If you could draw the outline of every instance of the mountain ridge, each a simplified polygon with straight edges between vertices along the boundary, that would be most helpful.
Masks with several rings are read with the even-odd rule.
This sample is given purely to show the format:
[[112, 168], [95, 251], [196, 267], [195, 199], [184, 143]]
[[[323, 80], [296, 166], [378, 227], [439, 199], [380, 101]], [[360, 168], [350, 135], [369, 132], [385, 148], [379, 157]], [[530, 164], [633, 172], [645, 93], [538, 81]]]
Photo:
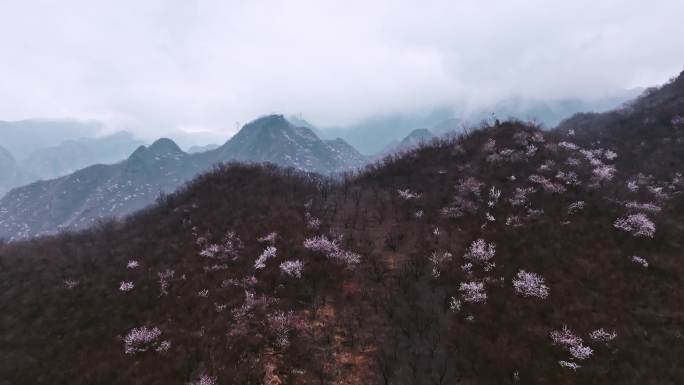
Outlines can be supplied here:
[[332, 142], [321, 141], [309, 128], [293, 126], [279, 114], [260, 118], [244, 126], [240, 132], [216, 149], [195, 154], [186, 154], [172, 139], [162, 138], [147, 146], [139, 146], [127, 159], [112, 165], [87, 167], [66, 176], [52, 180], [38, 182], [12, 190], [0, 200], [0, 238], [15, 240], [40, 235], [51, 234], [61, 230], [81, 230], [107, 218], [120, 218], [153, 203], [160, 195], [170, 193], [201, 172], [210, 170], [215, 164], [234, 161], [263, 163], [269, 162], [310, 172], [332, 173], [359, 168], [365, 163], [365, 159], [349, 145], [340, 140]]

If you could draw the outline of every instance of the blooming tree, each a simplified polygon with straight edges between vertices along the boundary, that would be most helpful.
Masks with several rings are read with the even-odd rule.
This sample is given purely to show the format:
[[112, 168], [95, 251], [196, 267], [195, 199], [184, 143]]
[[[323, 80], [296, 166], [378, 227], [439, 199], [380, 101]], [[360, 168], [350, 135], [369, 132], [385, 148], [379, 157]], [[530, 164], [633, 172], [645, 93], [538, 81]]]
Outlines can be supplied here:
[[154, 350], [160, 352], [168, 350], [170, 343], [169, 341], [160, 341], [161, 331], [158, 327], [150, 328], [144, 326], [132, 329], [124, 338], [124, 350], [125, 354], [133, 354], [150, 350]]
[[638, 214], [633, 214], [617, 219], [614, 223], [614, 227], [628, 232], [636, 237], [646, 237], [653, 238], [655, 231], [655, 225], [644, 213], [636, 213]]
[[464, 301], [470, 303], [484, 303], [487, 299], [487, 295], [485, 291], [484, 282], [478, 282], [472, 281], [470, 282], [464, 282], [459, 285], [459, 291], [463, 300]]
[[196, 381], [192, 381], [186, 385], [217, 385], [217, 377], [213, 377], [206, 374], [203, 374], [198, 377]]
[[617, 337], [617, 333], [613, 331], [614, 332], [608, 332], [606, 331], [602, 328], [590, 332], [592, 333], [588, 334], [593, 341], [606, 343], [611, 341]]
[[290, 260], [284, 262], [280, 264], [280, 270], [284, 273], [292, 277], [301, 278], [302, 271], [303, 269], [303, 265], [302, 261], [298, 260]]
[[494, 207], [498, 201], [501, 195], [501, 190], [496, 188], [497, 187], [492, 186], [489, 191], [489, 197], [488, 206], [490, 207]]
[[534, 273], [528, 272], [524, 270], [520, 270], [517, 274], [516, 278], [512, 281], [516, 293], [525, 297], [535, 297], [545, 299], [549, 293], [549, 288], [544, 283], [544, 279], [540, 276]]
[[134, 269], [139, 267], [140, 265], [138, 261], [136, 260], [129, 260], [127, 264], [127, 268], [130, 269]]
[[536, 190], [533, 188], [519, 188], [519, 187], [514, 190], [513, 197], [508, 200], [512, 206], [526, 206], [529, 201], [529, 195]]
[[595, 167], [592, 172], [595, 181], [600, 183], [601, 182], [608, 181], [612, 180], [616, 172], [616, 168], [611, 165], [604, 165], [602, 164]]
[[650, 265], [649, 264], [645, 258], [638, 256], [635, 255], [630, 257], [631, 261], [642, 266], [642, 267], [646, 268]]
[[168, 294], [168, 287], [170, 282], [173, 278], [175, 274], [175, 271], [171, 269], [167, 269], [163, 271], [158, 273], [159, 282], [160, 286], [160, 290], [161, 294], [159, 295], [164, 295]]
[[282, 348], [288, 346], [289, 344], [290, 333], [297, 330], [302, 330], [305, 328], [305, 324], [304, 320], [292, 311], [284, 312], [278, 311], [267, 315], [267, 321], [270, 331], [274, 334], [276, 346]]
[[561, 367], [567, 368], [572, 370], [576, 370], [579, 368], [581, 368], [581, 366], [571, 361], [559, 360], [558, 362]]
[[579, 146], [571, 142], [566, 141], [562, 141], [558, 143], [558, 145], [559, 147], [567, 150], [578, 150], [579, 148]]
[[321, 223], [320, 219], [317, 218], [313, 216], [308, 212], [305, 213], [305, 218], [307, 226], [307, 228], [312, 230], [316, 230], [320, 228]]
[[440, 252], [434, 251], [429, 258], [429, 259], [432, 264], [432, 274], [434, 278], [438, 278], [441, 274], [440, 269], [442, 265], [446, 263], [452, 259], [452, 254], [447, 251]]
[[226, 260], [228, 259], [235, 260], [239, 257], [239, 252], [243, 247], [242, 241], [234, 231], [228, 231], [220, 244], [211, 244], [207, 242], [205, 238], [199, 238], [197, 243], [204, 247], [200, 252], [200, 256], [207, 258]]
[[403, 189], [405, 190], [398, 189], [397, 191], [400, 197], [401, 198], [405, 200], [413, 200], [421, 198], [421, 194], [413, 192], [409, 189]]
[[584, 201], [578, 201], [573, 203], [568, 206], [568, 214], [574, 214], [580, 211], [584, 210], [584, 209], [586, 205]]
[[119, 290], [123, 292], [127, 292], [132, 290], [134, 287], [134, 286], [133, 282], [129, 282], [123, 281], [119, 283], [121, 284], [120, 285]]
[[454, 312], [458, 312], [460, 311], [462, 306], [462, 302], [458, 299], [457, 298], [452, 296], [450, 299], [449, 304], [449, 308]]
[[630, 210], [640, 212], [646, 212], [657, 213], [661, 211], [661, 207], [653, 203], [648, 202], [646, 203], [640, 203], [633, 201], [625, 203], [625, 207]]
[[464, 257], [465, 259], [481, 263], [488, 263], [494, 256], [496, 252], [496, 246], [492, 243], [488, 243], [483, 239], [480, 238], [472, 243], [465, 253]]
[[263, 243], [267, 243], [271, 245], [274, 245], [276, 240], [278, 236], [277, 232], [272, 232], [270, 233], [257, 239], [259, 243], [260, 242]]
[[566, 188], [562, 185], [554, 183], [545, 177], [539, 175], [533, 174], [527, 178], [532, 182], [541, 185], [544, 190], [549, 193], [562, 193], [566, 191]]
[[589, 346], [584, 346], [582, 338], [575, 334], [564, 325], [562, 330], [555, 330], [550, 332], [550, 336], [554, 344], [560, 345], [564, 348], [576, 359], [583, 360], [589, 357], [593, 354], [593, 350]]
[[275, 257], [277, 253], [277, 250], [275, 246], [267, 246], [262, 252], [255, 262], [255, 269], [261, 269], [265, 268], [265, 262], [270, 259]]
[[338, 244], [338, 240], [330, 240], [324, 235], [308, 238], [304, 240], [304, 247], [312, 251], [324, 253], [328, 258], [342, 262], [350, 266], [360, 263], [361, 259], [360, 255], [356, 253], [342, 249]]

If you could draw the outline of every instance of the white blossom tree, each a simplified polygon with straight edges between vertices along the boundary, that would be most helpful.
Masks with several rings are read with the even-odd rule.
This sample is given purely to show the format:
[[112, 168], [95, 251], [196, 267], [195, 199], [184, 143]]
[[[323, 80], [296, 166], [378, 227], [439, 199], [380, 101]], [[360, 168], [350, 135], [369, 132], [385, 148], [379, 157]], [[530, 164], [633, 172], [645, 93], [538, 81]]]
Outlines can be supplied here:
[[516, 293], [524, 297], [535, 297], [543, 299], [547, 298], [549, 294], [549, 288], [545, 284], [544, 280], [540, 275], [522, 270], [520, 270], [517, 274], [515, 279], [512, 282]]

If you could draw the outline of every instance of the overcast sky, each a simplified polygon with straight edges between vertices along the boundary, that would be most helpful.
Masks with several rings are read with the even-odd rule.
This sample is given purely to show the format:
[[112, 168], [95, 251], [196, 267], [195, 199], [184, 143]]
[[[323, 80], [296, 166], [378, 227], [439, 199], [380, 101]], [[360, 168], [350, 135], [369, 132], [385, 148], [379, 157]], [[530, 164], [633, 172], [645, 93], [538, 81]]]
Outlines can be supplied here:
[[235, 132], [235, 121], [245, 122], [265, 113], [303, 113], [303, 117], [322, 125], [343, 125], [373, 114], [420, 111], [436, 105], [464, 103], [474, 107], [513, 95], [535, 98], [600, 97], [619, 89], [660, 84], [684, 69], [684, 1], [581, 0], [421, 1], [384, 0], [304, 1], [81, 0], [1, 0], [0, 5], [0, 120], [65, 117], [101, 120], [113, 126], [136, 129], [140, 135], [158, 135], [175, 129]]

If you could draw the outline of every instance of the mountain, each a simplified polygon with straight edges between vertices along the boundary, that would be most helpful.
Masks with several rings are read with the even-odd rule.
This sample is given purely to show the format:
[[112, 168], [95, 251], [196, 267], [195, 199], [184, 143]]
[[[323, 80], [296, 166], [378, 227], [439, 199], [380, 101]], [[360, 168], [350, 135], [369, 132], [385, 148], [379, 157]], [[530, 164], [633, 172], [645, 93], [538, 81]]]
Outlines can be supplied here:
[[648, 89], [641, 96], [627, 104], [622, 108], [603, 113], [584, 113], [578, 114], [562, 122], [556, 129], [557, 134], [571, 142], [586, 146], [594, 142], [615, 148], [618, 153], [627, 155], [616, 158], [616, 162], [624, 169], [660, 176], [673, 172], [684, 172], [680, 167], [684, 160], [684, 112], [682, 108], [684, 101], [684, 72], [662, 87]]
[[304, 127], [309, 129], [313, 131], [319, 138], [326, 139], [326, 134], [317, 127], [312, 124], [306, 120], [300, 117], [295, 115], [290, 115], [287, 119], [292, 125], [300, 127]]
[[321, 130], [331, 137], [341, 137], [366, 156], [380, 153], [390, 145], [393, 140], [399, 141], [416, 129], [435, 126], [443, 122], [453, 119], [456, 113], [454, 109], [444, 107], [435, 109], [425, 114], [415, 113], [417, 114], [401, 113], [373, 116], [348, 126], [325, 128]]
[[358, 168], [365, 164], [365, 159], [350, 146], [340, 139], [333, 141], [322, 141], [309, 129], [292, 125], [280, 115], [262, 117], [244, 126], [237, 134], [223, 145], [213, 150], [194, 154], [186, 154], [171, 139], [160, 139], [148, 147], [140, 146], [127, 160], [111, 165], [95, 165], [56, 179], [38, 182], [12, 190], [0, 200], [0, 239], [17, 240], [39, 235], [51, 234], [61, 230], [79, 230], [89, 227], [105, 218], [121, 218], [152, 203], [162, 194], [172, 192], [201, 172], [208, 171], [217, 163], [236, 161], [251, 163], [268, 162], [305, 171], [327, 174]]
[[188, 148], [187, 152], [191, 154], [204, 152], [216, 149], [221, 146], [220, 145], [214, 144], [210, 144], [206, 145], [194, 145]]
[[[580, 132], [546, 131], [520, 122], [504, 122], [435, 141], [404, 156], [387, 158], [353, 177], [337, 180], [266, 165], [221, 165], [125, 221], [103, 223], [87, 231], [0, 245], [0, 300], [4, 333], [0, 333], [0, 377], [9, 384], [397, 384], [597, 384], [677, 384], [684, 376], [683, 312], [684, 188], [680, 158], [654, 153], [639, 143], [668, 143], [682, 137], [683, 94], [667, 85], [625, 113], [623, 123], [638, 128], [644, 107], [656, 118], [653, 129], [611, 130], [598, 121]], [[304, 136], [303, 149], [318, 146], [312, 137], [273, 118], [256, 122], [236, 141], [265, 156], [253, 140], [285, 140], [263, 124], [272, 119], [292, 140]], [[142, 164], [154, 165], [157, 157], [184, 157], [167, 141], [161, 149], [143, 148], [138, 155]], [[604, 130], [610, 131], [615, 142], [604, 142]], [[641, 149], [631, 154], [621, 149]]]
[[344, 140], [340, 138], [336, 138], [338, 139], [324, 140], [324, 142], [330, 149], [332, 153], [332, 156], [345, 166], [339, 169], [342, 171], [361, 168], [369, 162], [369, 159], [361, 154], [352, 146]]
[[88, 122], [72, 120], [24, 120], [20, 121], [0, 121], [0, 146], [11, 152], [17, 161], [21, 162], [32, 153], [39, 149], [54, 146], [55, 143], [59, 143], [68, 140], [86, 137], [94, 137], [101, 131], [102, 127], [100, 123], [96, 122]]
[[604, 112], [616, 108], [639, 95], [644, 89], [637, 88], [628, 90], [617, 90], [605, 97], [584, 100], [577, 99], [541, 100], [522, 97], [507, 97], [489, 105], [474, 108], [466, 103], [455, 103], [454, 105], [438, 107], [424, 113], [399, 113], [374, 116], [346, 126], [325, 128], [322, 130], [326, 135], [343, 138], [365, 155], [382, 153], [395, 145], [415, 129], [427, 128], [437, 135], [460, 133], [463, 127], [471, 127], [493, 118], [506, 119], [534, 120], [549, 128], [555, 127], [560, 121], [580, 112]]
[[99, 220], [110, 217], [118, 217], [142, 208], [150, 204], [163, 192], [170, 192], [204, 169], [168, 139], [160, 139], [148, 147], [141, 146], [123, 162], [111, 165], [94, 165], [57, 179], [38, 182], [12, 190], [0, 202], [0, 233], [4, 238], [17, 239], [38, 235], [52, 233], [61, 229], [79, 230], [90, 226]]
[[406, 150], [418, 147], [419, 145], [426, 144], [435, 137], [431, 131], [427, 129], [417, 129], [408, 134], [396, 147], [393, 151], [399, 151]]
[[361, 155], [340, 139], [332, 142], [321, 140], [310, 128], [295, 126], [281, 115], [270, 115], [256, 120], [244, 126], [238, 133], [222, 146], [215, 151], [216, 161], [223, 161], [232, 160], [242, 162], [270, 162], [286, 167], [293, 167], [300, 170], [316, 172], [325, 174], [341, 171], [360, 166]]
[[23, 169], [37, 179], [47, 179], [65, 175], [92, 164], [105, 164], [118, 162], [126, 158], [134, 150], [144, 143], [135, 139], [131, 133], [122, 131], [113, 134], [95, 138], [82, 138], [65, 141], [56, 146], [41, 148], [34, 151], [22, 163]]
[[0, 197], [2, 196], [13, 187], [22, 183], [26, 183], [27, 177], [17, 164], [16, 160], [10, 152], [4, 148], [0, 146]]

